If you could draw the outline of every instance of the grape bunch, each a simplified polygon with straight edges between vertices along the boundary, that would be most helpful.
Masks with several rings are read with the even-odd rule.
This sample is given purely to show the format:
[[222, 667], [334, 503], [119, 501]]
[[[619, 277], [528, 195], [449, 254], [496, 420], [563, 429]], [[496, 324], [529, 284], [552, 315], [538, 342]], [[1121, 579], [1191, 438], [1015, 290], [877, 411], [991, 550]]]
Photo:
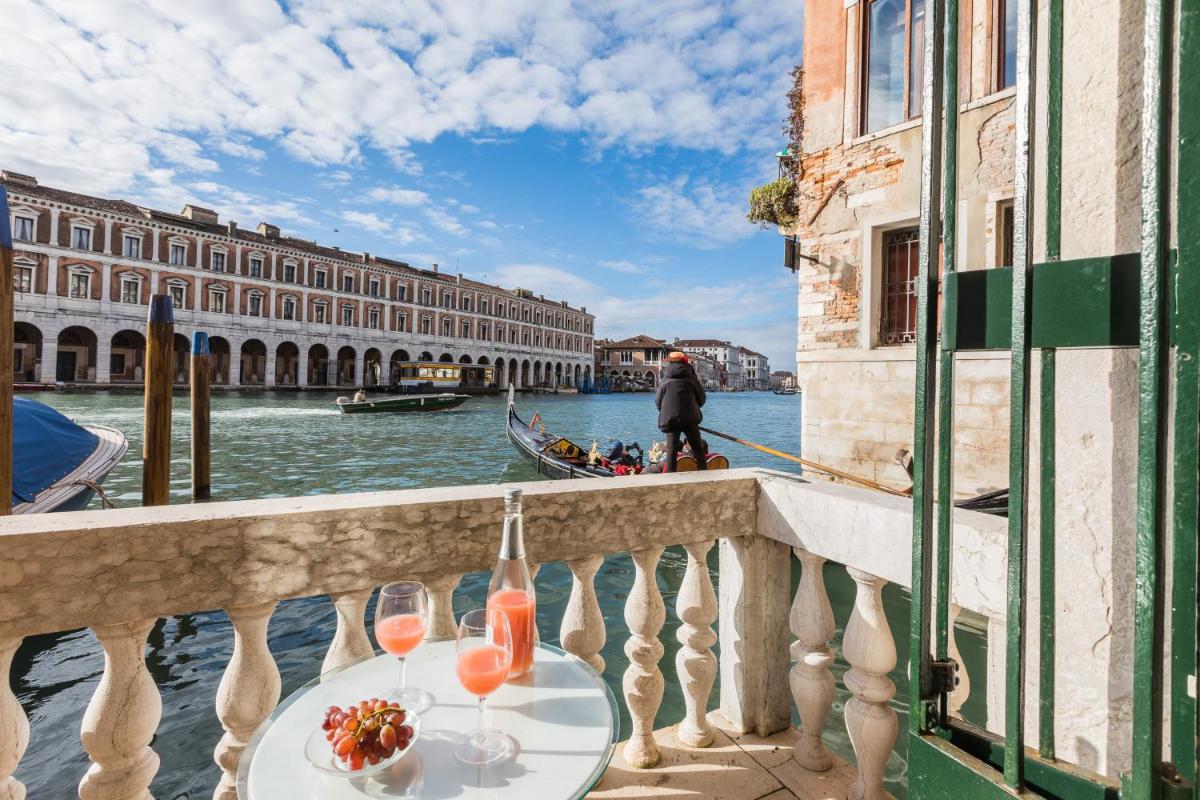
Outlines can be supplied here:
[[344, 708], [331, 706], [327, 709], [322, 726], [336, 756], [351, 770], [361, 770], [365, 764], [374, 765], [390, 757], [398, 750], [404, 750], [410, 744], [414, 731], [410, 725], [405, 724], [406, 712], [400, 707], [378, 698], [372, 698]]

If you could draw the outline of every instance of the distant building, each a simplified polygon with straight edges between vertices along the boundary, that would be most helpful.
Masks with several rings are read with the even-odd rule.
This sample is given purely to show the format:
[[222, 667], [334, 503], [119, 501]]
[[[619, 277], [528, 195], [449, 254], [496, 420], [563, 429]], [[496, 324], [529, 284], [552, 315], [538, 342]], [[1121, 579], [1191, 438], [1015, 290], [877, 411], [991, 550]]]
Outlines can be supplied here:
[[740, 348], [727, 341], [712, 339], [691, 339], [687, 340], [676, 340], [672, 347], [686, 353], [691, 357], [701, 355], [713, 360], [715, 368], [713, 388], [730, 389], [743, 389]]
[[770, 372], [768, 359], [765, 355], [746, 348], [738, 348], [742, 375], [742, 384], [739, 388], [751, 390], [767, 390], [770, 385]]
[[618, 341], [609, 340], [596, 341], [595, 349], [595, 375], [608, 376], [612, 383], [613, 389], [617, 391], [649, 390], [657, 387], [661, 367], [668, 349], [664, 342], [645, 335], [639, 335]]
[[689, 360], [695, 369], [699, 379], [706, 390], [719, 389], [721, 385], [721, 378], [723, 370], [716, 360], [702, 353], [689, 353]]
[[770, 387], [773, 389], [787, 389], [796, 387], [796, 376], [791, 371], [775, 371], [770, 374]]

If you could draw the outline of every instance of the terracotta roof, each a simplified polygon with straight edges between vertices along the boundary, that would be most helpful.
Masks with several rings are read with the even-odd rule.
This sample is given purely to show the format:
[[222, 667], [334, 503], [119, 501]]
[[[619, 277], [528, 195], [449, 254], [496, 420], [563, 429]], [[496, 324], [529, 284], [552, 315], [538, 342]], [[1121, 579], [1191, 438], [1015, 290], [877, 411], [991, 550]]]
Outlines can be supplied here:
[[726, 341], [711, 339], [693, 339], [689, 340], [676, 340], [673, 346], [680, 347], [731, 347], [732, 345]]
[[637, 335], [631, 338], [605, 343], [604, 348], [649, 348], [668, 349], [666, 343], [645, 335]]

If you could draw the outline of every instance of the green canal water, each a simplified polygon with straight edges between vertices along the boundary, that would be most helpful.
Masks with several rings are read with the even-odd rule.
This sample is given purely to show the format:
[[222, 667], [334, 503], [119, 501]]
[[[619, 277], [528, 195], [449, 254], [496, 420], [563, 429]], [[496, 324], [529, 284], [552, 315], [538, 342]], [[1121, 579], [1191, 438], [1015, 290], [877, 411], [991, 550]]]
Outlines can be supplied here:
[[[224, 500], [540, 480], [535, 470], [515, 452], [504, 436], [504, 399], [476, 397], [454, 412], [430, 415], [339, 415], [332, 405], [334, 394], [267, 393], [214, 395], [212, 418], [214, 499]], [[162, 763], [151, 789], [157, 799], [210, 798], [219, 774], [211, 754], [222, 733], [214, 711], [214, 695], [232, 650], [232, 632], [224, 613], [214, 611], [162, 619], [151, 633], [146, 661], [162, 695], [163, 715], [153, 746]], [[77, 736], [82, 714], [103, 672], [103, 654], [90, 631], [29, 638], [19, 650], [12, 674], [13, 688], [31, 720], [32, 739], [16, 776], [28, 785], [30, 797], [70, 798], [88, 763]], [[527, 416], [537, 409], [549, 429], [585, 445], [595, 438], [604, 446], [614, 437], [648, 447], [657, 438], [656, 415], [651, 395], [524, 397], [519, 403]], [[269, 644], [280, 668], [284, 696], [316, 676], [335, 627], [335, 614], [325, 597], [281, 602], [269, 626]], [[45, 394], [37, 397], [80, 422], [110, 425], [129, 437], [129, 454], [107, 479], [105, 489], [117, 505], [136, 505], [140, 499], [142, 398], [130, 393]], [[706, 424], [785, 451], [800, 452], [800, 398], [760, 393], [712, 394], [705, 409]], [[596, 590], [608, 632], [605, 676], [619, 698], [626, 661], [622, 648], [628, 633], [622, 610], [634, 573], [628, 555], [609, 556], [596, 578]], [[657, 576], [669, 613], [660, 638], [667, 649], [661, 665], [669, 680], [656, 725], [670, 725], [682, 716], [682, 697], [673, 680], [677, 622], [672, 609], [687, 559], [681, 548], [670, 548], [664, 555]], [[838, 627], [834, 642], [839, 693], [827, 729], [826, 740], [843, 758], [853, 756], [843, 723], [841, 637], [853, 603], [854, 585], [843, 568], [830, 564], [824, 574]], [[544, 640], [554, 644], [570, 587], [570, 574], [564, 564], [544, 564], [537, 581], [539, 627]], [[885, 608], [898, 650], [894, 706], [906, 726], [908, 594], [892, 584], [884, 589]], [[175, 397], [172, 502], [188, 502], [188, 424], [186, 396]], [[966, 716], [981, 722], [985, 645], [981, 630], [967, 627], [958, 636], [974, 684]], [[790, 463], [732, 444], [720, 443], [733, 465], [797, 471]], [[456, 615], [483, 603], [488, 575], [466, 575], [455, 598]], [[888, 789], [903, 796], [905, 780], [904, 735], [888, 764]], [[716, 581], [716, 548], [712, 549], [710, 567]], [[793, 562], [793, 585], [798, 580], [799, 564]]]

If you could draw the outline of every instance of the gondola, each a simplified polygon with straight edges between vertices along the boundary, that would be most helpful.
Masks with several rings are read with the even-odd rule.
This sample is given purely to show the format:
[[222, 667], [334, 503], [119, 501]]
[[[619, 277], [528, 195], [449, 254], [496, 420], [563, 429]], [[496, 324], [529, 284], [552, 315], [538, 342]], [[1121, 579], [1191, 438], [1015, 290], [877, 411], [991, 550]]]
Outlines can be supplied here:
[[565, 438], [535, 430], [521, 419], [516, 412], [514, 398], [514, 388], [509, 386], [506, 428], [508, 437], [517, 449], [534, 462], [540, 474], [555, 479], [614, 477], [616, 473], [608, 468], [587, 464], [587, 452]]

